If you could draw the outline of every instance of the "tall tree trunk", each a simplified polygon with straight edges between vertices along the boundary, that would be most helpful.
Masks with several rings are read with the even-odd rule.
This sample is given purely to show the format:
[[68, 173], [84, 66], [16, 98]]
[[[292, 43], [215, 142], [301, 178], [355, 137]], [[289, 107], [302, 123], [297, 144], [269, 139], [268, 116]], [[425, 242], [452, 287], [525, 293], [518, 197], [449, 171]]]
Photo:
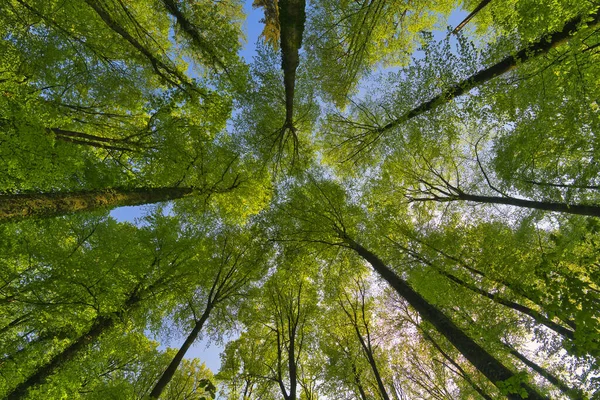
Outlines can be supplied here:
[[[484, 83], [517, 67], [518, 63], [522, 63], [527, 61], [538, 55], [543, 54], [565, 42], [577, 28], [582, 21], [588, 18], [588, 15], [574, 18], [566, 23], [561, 31], [545, 35], [536, 42], [524, 48], [513, 55], [507, 57], [495, 64], [474, 74], [441, 93], [430, 100], [419, 105], [398, 118], [381, 127], [376, 130], [376, 134], [382, 134], [419, 115], [436, 108], [441, 105], [450, 102], [455, 98], [469, 92], [472, 89]], [[592, 20], [586, 22], [588, 27], [595, 27], [600, 21], [600, 10], [591, 16]]]
[[289, 375], [290, 383], [289, 400], [296, 400], [297, 396], [297, 370], [295, 350], [295, 328], [290, 333], [290, 341], [288, 351], [288, 363]]
[[302, 44], [302, 40], [306, 17], [305, 6], [306, 8], [305, 0], [278, 0], [279, 12], [280, 36], [282, 59], [282, 67], [284, 74], [285, 97], [286, 103], [286, 120], [285, 125], [293, 126], [293, 113], [296, 73], [297, 68], [299, 64], [299, 50]]
[[253, 384], [249, 378], [248, 378], [245, 380], [243, 393], [242, 398], [242, 400], [250, 400], [252, 395], [253, 388]]
[[600, 217], [600, 206], [594, 205], [573, 204], [526, 200], [512, 197], [484, 196], [461, 193], [454, 197], [449, 197], [449, 201], [458, 200], [471, 201], [473, 202], [491, 204], [500, 204], [526, 208], [580, 215]]
[[540, 366], [536, 363], [530, 360], [524, 355], [515, 349], [507, 345], [506, 346], [510, 353], [522, 362], [547, 380], [555, 386], [560, 389], [561, 392], [566, 395], [570, 398], [574, 400], [583, 400], [584, 398], [581, 391], [571, 388], [565, 383], [546, 369]]
[[569, 339], [574, 340], [574, 331], [554, 322], [539, 312], [531, 308], [510, 300], [504, 298], [496, 294], [490, 293], [482, 289], [459, 278], [439, 267], [413, 250], [399, 244], [395, 243], [397, 247], [401, 249], [417, 260], [429, 266], [442, 275], [446, 277], [453, 282], [471, 291], [487, 298], [497, 303], [513, 309], [519, 312], [527, 315], [531, 317], [537, 322], [544, 325], [564, 337]]
[[78, 139], [61, 135], [56, 135], [55, 138], [64, 142], [72, 143], [85, 146], [89, 146], [97, 148], [101, 148], [107, 150], [124, 151], [128, 151], [130, 152], [134, 150], [126, 147], [122, 147], [103, 143], [93, 142], [91, 141]]
[[121, 25], [115, 20], [105, 7], [101, 1], [97, 0], [84, 0], [96, 13], [106, 25], [143, 55], [144, 55], [152, 66], [156, 74], [172, 85], [181, 89], [188, 88], [206, 98], [208, 94], [205, 90], [200, 88], [191, 81], [185, 74], [178, 70], [176, 66], [172, 65], [171, 60], [164, 62], [151, 51], [136, 39]]
[[0, 335], [4, 334], [4, 333], [13, 328], [31, 319], [31, 316], [32, 312], [28, 312], [14, 319], [4, 327], [0, 328]]
[[132, 151], [134, 150], [128, 147], [123, 147], [124, 145], [133, 146], [137, 146], [124, 139], [107, 138], [90, 134], [58, 128], [48, 128], [46, 130], [54, 135], [56, 139], [94, 147], [101, 148], [124, 151]]
[[158, 399], [168, 384], [172, 379], [182, 360], [186, 353], [197, 338], [204, 325], [207, 320], [212, 309], [212, 305], [210, 302], [206, 308], [200, 319], [195, 323], [194, 327], [180, 348], [167, 368], [163, 373], [158, 381], [150, 393], [150, 399]]
[[6, 396], [6, 400], [16, 400], [25, 398], [29, 389], [42, 384], [59, 368], [72, 359], [83, 350], [91, 343], [98, 339], [102, 334], [114, 326], [117, 319], [125, 312], [137, 305], [141, 300], [137, 288], [124, 303], [123, 310], [109, 315], [101, 316], [97, 317], [89, 329], [75, 340], [59, 353], [55, 355], [47, 362], [43, 365], [39, 366], [25, 381], [19, 384], [10, 392]]
[[452, 31], [452, 34], [456, 34], [465, 27], [467, 23], [480, 11], [487, 5], [492, 1], [490, 0], [482, 0], [470, 14]]
[[[342, 237], [349, 247], [365, 260], [370, 263], [376, 272], [402, 297], [416, 310], [423, 319], [431, 324], [451, 343], [462, 353], [464, 357], [495, 385], [501, 388], [501, 383], [510, 379], [519, 379], [516, 375], [479, 345], [457, 326], [445, 315], [441, 311], [426, 300], [390, 269], [374, 254], [347, 236]], [[529, 399], [540, 400], [545, 398], [526, 383], [520, 383], [520, 387], [527, 393]], [[520, 395], [508, 394], [509, 399], [520, 399]]]
[[130, 189], [122, 188], [82, 191], [46, 193], [33, 193], [6, 195], [0, 195], [0, 222], [16, 221], [22, 219], [32, 217], [42, 218], [59, 216], [78, 212], [102, 209], [111, 209], [116, 207], [148, 204], [182, 198], [200, 192], [192, 188], [184, 187], [170, 187], [148, 188], [143, 187]]

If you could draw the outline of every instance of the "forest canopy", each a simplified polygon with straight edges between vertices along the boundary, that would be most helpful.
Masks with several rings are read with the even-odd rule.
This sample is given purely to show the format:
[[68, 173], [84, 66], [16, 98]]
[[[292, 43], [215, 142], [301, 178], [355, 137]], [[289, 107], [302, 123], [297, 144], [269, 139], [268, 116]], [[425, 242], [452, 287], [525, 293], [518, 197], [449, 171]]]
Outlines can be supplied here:
[[[0, 0], [0, 399], [340, 399], [596, 399], [600, 394], [600, 5], [597, 0], [408, 0], [257, 0], [246, 5], [242, 0]], [[263, 12], [262, 32], [251, 60], [242, 57], [249, 4]], [[221, 369], [213, 371], [188, 351], [202, 339], [221, 345]], [[129, 221], [116, 219], [112, 211], [123, 206], [143, 206], [143, 217]]]

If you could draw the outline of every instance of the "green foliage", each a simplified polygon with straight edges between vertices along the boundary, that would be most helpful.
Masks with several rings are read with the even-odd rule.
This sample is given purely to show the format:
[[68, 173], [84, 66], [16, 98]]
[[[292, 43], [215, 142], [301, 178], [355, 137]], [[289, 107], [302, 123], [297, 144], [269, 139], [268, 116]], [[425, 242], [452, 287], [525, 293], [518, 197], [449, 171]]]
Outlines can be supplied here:
[[[183, 358], [163, 392], [163, 399], [278, 399], [421, 398], [425, 399], [522, 398], [592, 398], [600, 393], [600, 281], [599, 168], [600, 92], [598, 4], [590, 0], [530, 0], [490, 1], [457, 36], [444, 32], [455, 1], [317, 1], [309, 4], [294, 92], [293, 131], [287, 127], [286, 94], [280, 56], [271, 43], [279, 42], [278, 1], [254, 1], [265, 10], [266, 28], [250, 66], [239, 57], [245, 17], [239, 0], [83, 0], [71, 1], [5, 0], [0, 8], [0, 202], [29, 192], [57, 202], [55, 193], [114, 188], [186, 188], [198, 193], [151, 209], [135, 223], [119, 222], [99, 211], [0, 224], [0, 396], [11, 398], [146, 399], [179, 350], [165, 347], [204, 322], [198, 336], [224, 345], [221, 369], [215, 376], [200, 360]], [[511, 378], [497, 382], [474, 362], [433, 318], [388, 286], [390, 276], [398, 278], [429, 307], [438, 311], [485, 354], [506, 367]], [[565, 38], [534, 54], [533, 49], [576, 17], [582, 17]], [[372, 269], [358, 243], [390, 270]], [[480, 1], [465, 1], [460, 7], [471, 11]], [[582, 216], [571, 213], [577, 206], [593, 210]]]

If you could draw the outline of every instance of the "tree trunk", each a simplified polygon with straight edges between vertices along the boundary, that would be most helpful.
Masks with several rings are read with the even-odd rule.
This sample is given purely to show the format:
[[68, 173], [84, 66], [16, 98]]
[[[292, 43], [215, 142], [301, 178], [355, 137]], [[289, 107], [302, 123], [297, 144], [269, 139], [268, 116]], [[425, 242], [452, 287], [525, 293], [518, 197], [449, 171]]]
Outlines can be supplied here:
[[55, 139], [73, 143], [111, 150], [124, 151], [134, 151], [132, 148], [124, 147], [125, 145], [134, 146], [136, 145], [128, 142], [128, 141], [121, 139], [107, 138], [99, 136], [58, 128], [50, 128], [45, 130], [53, 134], [54, 134]]
[[130, 34], [127, 30], [114, 19], [103, 5], [101, 1], [97, 0], [84, 0], [96, 13], [108, 27], [125, 40], [138, 51], [145, 56], [153, 68], [156, 74], [172, 85], [179, 88], [184, 89], [183, 86], [192, 89], [193, 91], [206, 98], [207, 94], [206, 90], [200, 88], [191, 81], [185, 74], [178, 70], [176, 66], [167, 65], [167, 63], [172, 64], [170, 60], [166, 63], [164, 62]]
[[277, 341], [277, 376], [276, 380], [282, 393], [284, 400], [290, 400], [286, 390], [282, 375], [282, 364], [283, 340], [283, 336], [278, 330], [276, 331], [277, 337], [276, 335]]
[[286, 120], [285, 125], [293, 126], [293, 113], [296, 73], [296, 70], [299, 64], [299, 50], [302, 44], [302, 40], [306, 17], [305, 6], [305, 0], [279, 0], [278, 6], [279, 10], [280, 36], [282, 59], [282, 67], [284, 74], [284, 79], [286, 106]]
[[[402, 279], [390, 269], [373, 253], [363, 247], [347, 236], [343, 238], [351, 249], [372, 265], [375, 271], [402, 297], [416, 310], [423, 319], [431, 324], [451, 343], [485, 376], [495, 385], [501, 389], [501, 383], [511, 379], [519, 381], [517, 376], [473, 340], [436, 307], [431, 304], [409, 286], [407, 282]], [[526, 383], [520, 383], [520, 387], [527, 393], [528, 399], [540, 400], [545, 398]], [[520, 399], [520, 395], [508, 394], [509, 399]]]
[[[417, 260], [429, 266], [442, 275], [446, 277], [453, 282], [473, 292], [488, 298], [497, 303], [513, 309], [519, 312], [527, 315], [531, 317], [537, 322], [544, 325], [564, 337], [569, 339], [574, 340], [574, 332], [554, 322], [539, 312], [531, 308], [509, 300], [488, 292], [480, 288], [473, 284], [470, 284], [448, 272], [444, 270], [422, 256], [406, 247], [396, 244], [399, 247]], [[472, 272], [474, 269], [468, 268]]]
[[492, 1], [490, 0], [482, 0], [470, 14], [452, 31], [452, 34], [456, 34], [465, 27], [467, 23], [480, 11], [487, 5]]
[[45, 364], [41, 366], [23, 382], [19, 384], [10, 392], [6, 396], [6, 400], [16, 400], [25, 398], [29, 389], [42, 384], [59, 368], [67, 362], [71, 360], [91, 343], [97, 339], [114, 325], [117, 318], [130, 309], [139, 303], [141, 299], [137, 290], [135, 290], [124, 303], [123, 310], [109, 315], [97, 317], [89, 329], [59, 353], [55, 355]]
[[13, 328], [21, 324], [30, 320], [32, 312], [29, 312], [25, 314], [12, 320], [10, 323], [0, 329], [0, 335], [4, 334], [4, 333]]
[[78, 144], [78, 145], [89, 146], [97, 148], [101, 148], [106, 150], [125, 151], [134, 151], [131, 149], [126, 147], [122, 147], [106, 144], [77, 139], [75, 138], [58, 135], [55, 138], [64, 142]]
[[166, 387], [173, 377], [182, 360], [186, 353], [197, 338], [204, 325], [207, 320], [212, 309], [212, 305], [210, 303], [206, 308], [200, 319], [196, 323], [194, 327], [180, 348], [167, 368], [163, 373], [158, 381], [150, 393], [150, 399], [158, 399]]
[[[428, 101], [417, 106], [400, 117], [377, 129], [375, 133], [382, 134], [419, 115], [436, 108], [441, 105], [449, 102], [455, 98], [469, 92], [472, 89], [486, 82], [515, 68], [518, 63], [526, 62], [534, 57], [547, 52], [561, 44], [567, 40], [577, 28], [580, 23], [589, 17], [586, 15], [577, 17], [567, 22], [561, 31], [545, 35], [536, 42], [530, 45], [513, 55], [510, 55], [494, 65], [482, 70], [458, 83]], [[597, 10], [595, 14], [591, 15], [592, 20], [587, 22], [587, 27], [595, 27], [600, 21], [600, 10]]]
[[136, 188], [130, 189], [120, 188], [84, 191], [16, 194], [12, 195], [0, 195], [0, 223], [34, 217], [42, 218], [59, 216], [84, 211], [91, 211], [99, 209], [111, 209], [116, 207], [148, 204], [182, 198], [199, 192], [193, 188], [167, 187], [158, 188]]
[[288, 399], [291, 400], [296, 400], [297, 396], [297, 368], [295, 356], [295, 328], [290, 335], [290, 342], [288, 350], [288, 363], [290, 383], [290, 389]]
[[560, 389], [561, 392], [566, 395], [570, 398], [574, 400], [583, 400], [584, 398], [581, 392], [578, 390], [571, 388], [558, 378], [547, 370], [530, 360], [522, 354], [515, 349], [509, 346], [506, 346], [510, 353], [522, 362], [547, 380], [555, 386]]
[[519, 199], [511, 197], [484, 196], [461, 193], [454, 198], [448, 198], [451, 200], [460, 200], [491, 204], [500, 204], [535, 209], [581, 215], [600, 217], [600, 206], [594, 205], [586, 205], [548, 202]]

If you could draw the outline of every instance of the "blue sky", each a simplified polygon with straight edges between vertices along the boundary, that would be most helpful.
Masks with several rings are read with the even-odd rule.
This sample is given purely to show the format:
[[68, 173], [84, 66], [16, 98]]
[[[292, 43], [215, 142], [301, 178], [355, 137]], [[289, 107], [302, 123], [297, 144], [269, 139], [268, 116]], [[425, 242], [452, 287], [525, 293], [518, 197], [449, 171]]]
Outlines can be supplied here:
[[[246, 38], [243, 49], [240, 54], [249, 64], [256, 53], [256, 43], [262, 30], [262, 25], [259, 21], [263, 18], [263, 10], [251, 8], [252, 0], [247, 0], [244, 7], [247, 17], [244, 27]], [[187, 353], [186, 358], [197, 358], [204, 362], [214, 373], [218, 372], [220, 365], [220, 356], [223, 346], [211, 342], [207, 339], [197, 340]], [[146, 211], [145, 207], [136, 206], [134, 207], [120, 207], [112, 210], [109, 215], [120, 221], [124, 221], [135, 222], [135, 219], [143, 216]], [[467, 14], [464, 10], [459, 10], [452, 13], [450, 17], [449, 23], [452, 27], [458, 25]], [[170, 341], [169, 343], [162, 343], [161, 348], [166, 346], [178, 348], [183, 342], [186, 337], [181, 337]], [[444, 38], [446, 30], [434, 32], [436, 39], [440, 40]]]

